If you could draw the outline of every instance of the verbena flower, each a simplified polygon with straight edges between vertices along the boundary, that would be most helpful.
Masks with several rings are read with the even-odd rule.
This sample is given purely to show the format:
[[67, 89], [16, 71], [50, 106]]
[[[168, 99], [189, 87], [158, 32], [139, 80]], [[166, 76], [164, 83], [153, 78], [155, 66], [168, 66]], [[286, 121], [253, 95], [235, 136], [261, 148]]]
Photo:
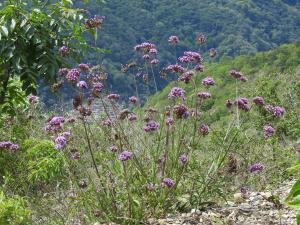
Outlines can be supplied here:
[[128, 119], [129, 121], [133, 121], [137, 120], [137, 118], [136, 114], [132, 113], [130, 115], [129, 113]]
[[179, 43], [179, 38], [176, 36], [170, 36], [168, 40], [169, 43], [175, 45]]
[[258, 96], [253, 98], [253, 102], [257, 105], [263, 106], [265, 104], [264, 99], [263, 97]]
[[185, 51], [184, 54], [184, 56], [186, 56], [190, 58], [190, 62], [195, 61], [193, 62], [201, 63], [203, 62], [203, 58], [202, 57], [199, 53], [191, 51]]
[[153, 65], [156, 65], [160, 63], [161, 62], [157, 59], [153, 59], [153, 61], [152, 59], [150, 63]]
[[100, 82], [96, 82], [93, 84], [93, 88], [92, 93], [95, 95], [97, 95], [102, 92], [102, 91], [104, 87], [104, 85]]
[[197, 93], [197, 96], [203, 99], [206, 99], [211, 98], [211, 94], [208, 92], [201, 92]]
[[69, 70], [68, 68], [61, 68], [60, 70], [59, 68], [58, 74], [61, 76], [66, 76], [68, 74]]
[[171, 126], [173, 123], [174, 122], [172, 118], [168, 117], [170, 118], [167, 118], [165, 123], [166, 123], [167, 126]]
[[110, 149], [111, 152], [117, 152], [118, 151], [118, 147], [114, 145], [115, 146], [111, 146]]
[[90, 70], [90, 65], [85, 63], [82, 63], [78, 65], [79, 69], [82, 71], [86, 72]]
[[133, 153], [132, 153], [128, 151], [123, 151], [119, 156], [119, 160], [124, 161], [130, 160], [133, 156]]
[[177, 87], [173, 87], [170, 92], [169, 95], [168, 95], [171, 100], [173, 100], [177, 98], [181, 98], [184, 99], [185, 97], [185, 91], [181, 88]]
[[252, 173], [256, 172], [260, 172], [264, 170], [265, 166], [261, 163], [256, 163], [252, 165], [251, 165], [249, 169], [250, 172]]
[[203, 34], [199, 34], [196, 39], [196, 42], [199, 44], [204, 44], [206, 41], [206, 39], [204, 35]]
[[155, 55], [159, 54], [158, 53], [157, 49], [153, 48], [152, 47], [149, 51], [149, 54]]
[[144, 56], [143, 54], [143, 58], [146, 62], [147, 61], [150, 59], [150, 55], [146, 54]]
[[173, 111], [176, 116], [176, 118], [181, 119], [185, 117], [187, 113], [188, 110], [187, 107], [183, 104], [179, 105], [175, 105], [173, 108]]
[[121, 95], [116, 94], [112, 93], [114, 94], [110, 94], [106, 97], [110, 100], [117, 100], [115, 101], [119, 100], [120, 96]]
[[245, 112], [248, 112], [250, 109], [249, 104], [248, 106], [249, 100], [246, 98], [239, 98], [233, 103], [239, 107], [237, 108], [239, 108]]
[[77, 87], [78, 87], [82, 89], [87, 89], [88, 87], [87, 83], [84, 81], [80, 81], [77, 83]]
[[185, 68], [180, 65], [176, 64], [172, 65], [170, 65], [167, 67], [165, 69], [166, 72], [181, 73], [185, 72]]
[[70, 138], [71, 134], [71, 132], [67, 131], [65, 132], [63, 132], [62, 136], [65, 137], [66, 141], [67, 140]]
[[275, 131], [275, 130], [272, 126], [268, 125], [264, 126], [264, 136], [266, 139], [272, 137], [274, 135]]
[[208, 135], [210, 130], [208, 125], [206, 124], [202, 124], [199, 129], [199, 132], [204, 136]]
[[150, 191], [151, 192], [155, 190], [155, 185], [152, 183], [148, 183], [146, 187], [147, 191]]
[[34, 95], [29, 95], [27, 98], [30, 104], [33, 105], [38, 103], [39, 101], [39, 97]]
[[112, 126], [112, 121], [109, 119], [107, 119], [103, 121], [102, 122], [101, 124], [103, 125], [101, 126], [108, 127]]
[[241, 78], [243, 75], [242, 73], [236, 70], [231, 70], [229, 73], [231, 76], [237, 79]]
[[85, 26], [87, 29], [91, 29], [100, 27], [102, 25], [105, 18], [106, 17], [102, 16], [95, 15], [89, 19], [85, 21]]
[[216, 56], [217, 54], [217, 50], [215, 48], [211, 48], [213, 49], [210, 49], [208, 53], [211, 58], [212, 56], [212, 58]]
[[13, 143], [9, 141], [3, 141], [5, 142], [0, 142], [0, 150], [9, 150], [14, 152], [19, 149], [19, 145]]
[[62, 147], [66, 146], [67, 142], [66, 138], [63, 136], [58, 136], [55, 140], [55, 144], [58, 145], [62, 146]]
[[162, 187], [166, 187], [171, 188], [175, 186], [175, 182], [170, 178], [164, 178], [162, 182]]
[[183, 166], [184, 165], [188, 162], [188, 156], [184, 154], [180, 156], [179, 159]]
[[268, 105], [267, 106], [266, 104], [265, 109], [274, 116], [279, 118], [283, 116], [285, 112], [285, 109], [282, 107], [278, 106], [274, 106], [270, 104]]
[[76, 68], [74, 69], [69, 70], [66, 76], [66, 79], [71, 82], [77, 81], [80, 75], [80, 71]]
[[160, 127], [159, 123], [156, 122], [152, 120], [148, 121], [144, 127], [144, 130], [147, 132], [157, 131]]
[[179, 81], [183, 81], [185, 83], [189, 83], [189, 82], [192, 78], [194, 74], [194, 72], [192, 71], [186, 71], [188, 72], [184, 72], [178, 79]]
[[209, 77], [207, 77], [203, 79], [202, 82], [203, 85], [206, 86], [206, 87], [215, 85], [215, 80], [214, 82], [213, 78]]
[[134, 104], [136, 104], [138, 100], [136, 96], [131, 96], [129, 99], [130, 102]]
[[204, 70], [204, 66], [200, 64], [197, 64], [194, 68], [195, 71], [199, 72], [203, 72]]
[[62, 46], [59, 50], [59, 54], [60, 52], [61, 56], [65, 57], [64, 56], [70, 55], [69, 54], [71, 50], [68, 46]]
[[153, 44], [148, 42], [143, 42], [143, 43], [136, 45], [134, 48], [135, 51], [143, 50], [145, 53], [149, 53], [150, 49], [153, 49], [157, 47]]

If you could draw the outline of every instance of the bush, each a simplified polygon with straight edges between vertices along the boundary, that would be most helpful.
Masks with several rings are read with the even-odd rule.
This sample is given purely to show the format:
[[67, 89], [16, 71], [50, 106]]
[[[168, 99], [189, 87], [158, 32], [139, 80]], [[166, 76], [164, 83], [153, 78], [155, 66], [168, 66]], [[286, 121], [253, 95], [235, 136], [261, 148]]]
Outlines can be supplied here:
[[33, 224], [30, 222], [29, 215], [30, 217], [30, 212], [27, 208], [27, 202], [25, 199], [18, 196], [12, 197], [6, 197], [2, 190], [0, 193], [0, 224], [15, 225], [20, 225]]

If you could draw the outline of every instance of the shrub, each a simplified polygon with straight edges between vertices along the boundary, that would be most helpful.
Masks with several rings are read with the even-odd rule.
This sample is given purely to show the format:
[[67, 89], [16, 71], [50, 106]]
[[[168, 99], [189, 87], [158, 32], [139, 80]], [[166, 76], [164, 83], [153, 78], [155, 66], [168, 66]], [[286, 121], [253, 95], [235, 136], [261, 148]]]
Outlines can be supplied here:
[[27, 208], [27, 202], [25, 199], [18, 196], [12, 197], [6, 197], [2, 190], [0, 193], [0, 224], [21, 225], [27, 225], [31, 224], [29, 216], [30, 216], [30, 212]]

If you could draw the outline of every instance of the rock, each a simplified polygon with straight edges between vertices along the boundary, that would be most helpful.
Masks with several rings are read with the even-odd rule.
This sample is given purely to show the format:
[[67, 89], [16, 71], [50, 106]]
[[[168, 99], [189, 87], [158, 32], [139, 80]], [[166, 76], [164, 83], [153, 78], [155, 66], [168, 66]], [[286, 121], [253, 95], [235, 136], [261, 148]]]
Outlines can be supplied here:
[[241, 193], [235, 193], [234, 196], [234, 202], [238, 204], [239, 203], [245, 202], [245, 200], [242, 195]]

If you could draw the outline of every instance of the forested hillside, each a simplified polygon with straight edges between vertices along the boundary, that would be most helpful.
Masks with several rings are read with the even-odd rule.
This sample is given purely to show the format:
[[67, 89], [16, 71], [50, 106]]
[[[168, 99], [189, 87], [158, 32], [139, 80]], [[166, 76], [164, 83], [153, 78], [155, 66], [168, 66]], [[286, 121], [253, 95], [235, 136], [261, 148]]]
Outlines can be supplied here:
[[[109, 79], [114, 89], [124, 94], [133, 92], [133, 80], [127, 77], [125, 82], [123, 75], [120, 71], [121, 65], [126, 63], [134, 57], [133, 46], [144, 41], [150, 41], [156, 44], [159, 51], [159, 58], [161, 62], [166, 63], [174, 59], [174, 49], [170, 48], [168, 41], [168, 36], [175, 35], [179, 37], [180, 42], [177, 48], [178, 55], [185, 50], [200, 50], [204, 55], [210, 48], [216, 48], [218, 52], [218, 57], [252, 54], [258, 51], [265, 51], [282, 44], [292, 42], [298, 39], [300, 35], [300, 0], [272, 0], [268, 1], [260, 0], [191, 0], [187, 1], [175, 0], [154, 0], [150, 1], [134, 0], [107, 0], [105, 4], [100, 4], [95, 0], [86, 5], [78, 2], [79, 7], [87, 6], [92, 14], [98, 14], [106, 16], [103, 28], [98, 34], [97, 45], [112, 51], [112, 55], [106, 55], [97, 59], [105, 64], [110, 75]], [[207, 38], [206, 44], [200, 47], [196, 43], [196, 36], [202, 32]], [[161, 79], [161, 86], [166, 85]]]

